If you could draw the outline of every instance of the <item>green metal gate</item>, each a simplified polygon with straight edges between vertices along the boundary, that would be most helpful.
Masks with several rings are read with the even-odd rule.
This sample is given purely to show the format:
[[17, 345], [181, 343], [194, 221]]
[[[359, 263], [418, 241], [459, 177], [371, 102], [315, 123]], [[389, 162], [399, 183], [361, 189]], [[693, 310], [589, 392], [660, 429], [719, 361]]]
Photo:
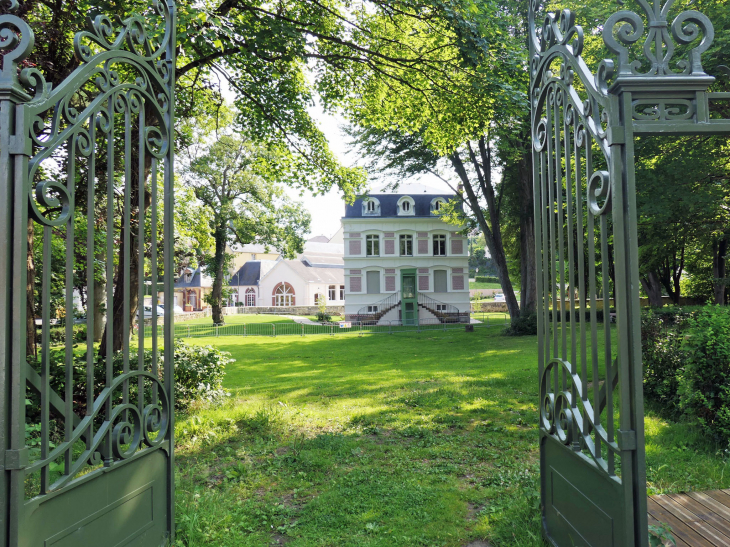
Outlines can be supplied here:
[[[13, 14], [19, 5], [11, 0], [10, 14], [0, 16], [0, 50], [3, 54], [0, 81], [0, 403], [0, 512], [0, 547], [161, 546], [173, 540], [173, 376], [163, 372], [163, 364], [173, 363], [173, 305], [164, 307], [164, 340], [158, 340], [156, 328], [146, 340], [141, 317], [138, 341], [130, 348], [130, 333], [136, 321], [131, 312], [133, 294], [144, 303], [145, 274], [154, 281], [164, 274], [164, 302], [173, 302], [173, 119], [176, 45], [175, 6], [172, 0], [155, 0], [147, 12], [115, 23], [104, 15], [97, 16], [74, 38], [74, 53], [80, 65], [54, 90], [27, 60], [34, 47], [35, 36], [28, 24]], [[102, 359], [94, 341], [96, 308], [106, 307], [106, 354]], [[87, 309], [86, 335], [76, 327], [80, 299]], [[152, 282], [153, 301], [157, 300], [157, 283]]]
[[[534, 189], [537, 264], [539, 371], [541, 405], [540, 439], [543, 529], [546, 537], [555, 546], [645, 546], [648, 542], [639, 296], [639, 280], [634, 159], [634, 135], [730, 134], [730, 120], [722, 119], [713, 104], [730, 100], [730, 93], [708, 93], [714, 79], [703, 71], [700, 57], [714, 39], [712, 23], [698, 11], [672, 12], [674, 0], [634, 0], [638, 13], [622, 9], [609, 18], [601, 31], [605, 46], [619, 58], [602, 60], [594, 76], [583, 60], [584, 34], [570, 10], [539, 15], [540, 1], [529, 0]], [[610, 307], [611, 298], [615, 296], [615, 313]]]

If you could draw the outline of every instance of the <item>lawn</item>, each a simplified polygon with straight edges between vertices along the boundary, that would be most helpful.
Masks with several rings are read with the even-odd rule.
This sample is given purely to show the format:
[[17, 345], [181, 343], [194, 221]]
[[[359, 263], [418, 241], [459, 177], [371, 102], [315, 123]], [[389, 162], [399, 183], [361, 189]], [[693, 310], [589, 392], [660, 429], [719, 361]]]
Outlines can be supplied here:
[[[293, 323], [294, 321], [289, 317], [270, 314], [238, 314], [234, 315], [224, 315], [225, 324], [244, 324], [267, 323]], [[178, 319], [175, 325], [212, 325], [212, 317], [206, 317], [182, 321]]]
[[[285, 543], [291, 546], [463, 546], [480, 539], [496, 546], [544, 546], [540, 531], [537, 411], [536, 338], [505, 338], [496, 327], [468, 333], [462, 331], [366, 336], [196, 339], [193, 343], [214, 343], [238, 359], [227, 371], [225, 383], [233, 395], [223, 408], [202, 410], [177, 418], [177, 520], [179, 545], [260, 546]], [[730, 486], [726, 456], [705, 445], [685, 427], [649, 416], [647, 420], [647, 466], [651, 494]]]

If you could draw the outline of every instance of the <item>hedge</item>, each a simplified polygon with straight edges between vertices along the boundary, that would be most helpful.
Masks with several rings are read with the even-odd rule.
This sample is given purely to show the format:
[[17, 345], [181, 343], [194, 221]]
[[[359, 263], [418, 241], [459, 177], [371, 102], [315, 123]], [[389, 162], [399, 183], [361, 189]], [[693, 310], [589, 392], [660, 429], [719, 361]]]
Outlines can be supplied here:
[[494, 276], [476, 276], [475, 278], [475, 282], [478, 283], [500, 283], [498, 277]]

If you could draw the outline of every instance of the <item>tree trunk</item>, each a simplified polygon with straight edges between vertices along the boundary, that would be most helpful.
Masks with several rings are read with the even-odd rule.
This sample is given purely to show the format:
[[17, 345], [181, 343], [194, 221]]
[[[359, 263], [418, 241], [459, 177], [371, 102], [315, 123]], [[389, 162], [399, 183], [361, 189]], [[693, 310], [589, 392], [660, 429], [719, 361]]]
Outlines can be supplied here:
[[650, 306], [653, 307], [663, 307], [663, 302], [661, 288], [662, 285], [657, 275], [654, 271], [650, 271], [647, 275], [641, 277], [641, 283], [648, 297]]
[[524, 153], [518, 167], [518, 174], [520, 182], [520, 196], [522, 203], [520, 222], [520, 246], [521, 268], [520, 314], [524, 317], [536, 313], [537, 296], [536, 289], [536, 276], [535, 237], [533, 206], [533, 186], [531, 164], [531, 153]]
[[211, 294], [212, 318], [214, 324], [224, 324], [222, 310], [222, 291], [224, 279], [224, 274], [225, 258], [228, 226], [224, 224], [216, 226], [215, 239], [215, 269]]
[[458, 152], [452, 153], [449, 158], [463, 184], [467, 197], [466, 203], [475, 215], [484, 235], [486, 244], [490, 254], [495, 263], [499, 280], [512, 323], [516, 322], [520, 315], [520, 310], [509, 275], [505, 251], [502, 243], [498, 212], [493, 187], [491, 183], [491, 163], [485, 137], [481, 137], [480, 142], [480, 147], [483, 169], [479, 165], [470, 146], [468, 145], [471, 160], [477, 173], [482, 191], [487, 201], [487, 210], [490, 217], [491, 228], [487, 222], [465, 168]]
[[[142, 190], [144, 195], [140, 196], [138, 181], [138, 171], [137, 166], [139, 162], [137, 156], [133, 154], [133, 162], [131, 188], [130, 237], [129, 286], [129, 317], [124, 317], [124, 297], [126, 280], [124, 273], [124, 251], [127, 237], [123, 225], [120, 234], [120, 241], [118, 249], [118, 263], [114, 285], [112, 316], [113, 320], [113, 341], [112, 352], [121, 351], [124, 343], [124, 334], [123, 325], [127, 322], [131, 334], [139, 303], [138, 290], [140, 271], [138, 248], [139, 243], [137, 223], [145, 219], [140, 219], [139, 208], [140, 199], [144, 199], [144, 206], [145, 212], [151, 204], [151, 194], [146, 189], [146, 182], [149, 177], [151, 166], [151, 158], [147, 154], [144, 170], [144, 177], [145, 185]], [[100, 356], [104, 357], [107, 353], [107, 336], [108, 320], [105, 324], [100, 346]], [[139, 321], [145, 321], [142, 313]]]
[[[35, 315], [35, 289], [34, 278], [35, 274], [34, 255], [34, 221], [29, 218], [27, 225], [27, 243], [28, 247], [27, 256], [27, 273], [26, 296], [26, 353], [27, 357], [37, 358]], [[50, 264], [45, 267], [50, 267]]]
[[713, 245], [713, 264], [714, 290], [714, 303], [720, 305], [725, 305], [726, 281], [726, 257], [728, 253], [728, 242], [726, 236], [722, 236], [724, 238]]
[[[94, 327], [93, 338], [95, 342], [101, 342], [105, 327], [106, 321], [106, 286], [105, 269], [100, 267], [101, 276], [95, 274], [94, 293], [95, 308], [91, 311], [94, 317]], [[102, 250], [94, 256], [100, 264], [103, 264], [106, 258], [104, 250]], [[89, 313], [87, 309], [87, 314]]]

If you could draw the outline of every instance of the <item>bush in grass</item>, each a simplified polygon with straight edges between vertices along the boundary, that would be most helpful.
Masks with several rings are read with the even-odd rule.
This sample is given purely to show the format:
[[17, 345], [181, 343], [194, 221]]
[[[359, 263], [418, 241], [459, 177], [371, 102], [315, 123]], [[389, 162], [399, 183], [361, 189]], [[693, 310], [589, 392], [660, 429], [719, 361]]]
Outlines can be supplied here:
[[530, 314], [526, 316], [520, 316], [517, 320], [512, 322], [510, 326], [504, 331], [504, 335], [509, 336], [514, 336], [537, 335], [537, 314]]
[[681, 414], [678, 388], [679, 384], [679, 378], [683, 370], [684, 363], [683, 342], [683, 328], [686, 324], [686, 319], [683, 315], [671, 316], [658, 315], [651, 310], [642, 314], [641, 336], [644, 371], [644, 393], [647, 401], [656, 404], [662, 415], [672, 419], [678, 419]]
[[[64, 326], [49, 327], [49, 338], [52, 345], [64, 344], [66, 341], [66, 327]], [[86, 341], [86, 337], [87, 329], [85, 324], [73, 325], [73, 339], [72, 343], [82, 343]], [[41, 331], [38, 330], [38, 337], [37, 339], [40, 343]]]
[[707, 306], [705, 310], [688, 319], [687, 337], [684, 344], [685, 366], [679, 381], [680, 405], [685, 414], [702, 428], [705, 433], [726, 444], [730, 438], [730, 309], [718, 306]]
[[475, 278], [475, 282], [478, 283], [499, 283], [499, 281], [498, 277], [494, 276], [476, 276]]
[[201, 346], [189, 345], [181, 340], [175, 340], [175, 392], [176, 408], [181, 409], [187, 408], [194, 402], [198, 401], [216, 404], [221, 402], [228, 395], [228, 391], [222, 387], [222, 381], [225, 374], [225, 366], [236, 361], [231, 358], [230, 353], [222, 351], [212, 346]]
[[317, 302], [318, 310], [316, 317], [317, 317], [317, 321], [325, 323], [331, 322], [331, 315], [327, 311], [327, 304], [326, 297], [323, 295], [318, 298]]
[[[211, 346], [194, 346], [186, 344], [181, 340], [175, 340], [175, 405], [178, 410], [185, 409], [195, 402], [219, 403], [229, 394], [222, 386], [222, 380], [225, 373], [225, 366], [235, 361], [228, 352], [223, 352]], [[73, 352], [72, 357], [72, 365], [74, 380], [73, 392], [74, 412], [83, 415], [86, 409], [86, 352]], [[50, 350], [49, 355], [49, 387], [57, 393], [63, 394], [65, 389], [65, 350]], [[94, 393], [99, 394], [105, 386], [106, 376], [105, 362], [95, 356], [94, 377]], [[40, 418], [40, 399], [34, 391], [29, 391], [26, 412], [29, 422], [37, 422]], [[113, 357], [112, 366], [113, 374], [115, 378], [123, 373], [124, 363], [123, 352], [116, 352]], [[138, 368], [138, 352], [130, 347], [129, 356], [129, 367], [133, 370]], [[152, 363], [152, 351], [144, 350], [144, 368], [149, 371]], [[138, 385], [134, 380], [129, 385], [130, 398], [136, 401]], [[30, 365], [40, 374], [41, 366], [37, 360], [29, 359]], [[122, 403], [121, 391], [115, 392], [114, 405]], [[164, 373], [163, 352], [160, 350], [159, 365], [160, 371]], [[149, 400], [151, 392], [144, 396]]]

